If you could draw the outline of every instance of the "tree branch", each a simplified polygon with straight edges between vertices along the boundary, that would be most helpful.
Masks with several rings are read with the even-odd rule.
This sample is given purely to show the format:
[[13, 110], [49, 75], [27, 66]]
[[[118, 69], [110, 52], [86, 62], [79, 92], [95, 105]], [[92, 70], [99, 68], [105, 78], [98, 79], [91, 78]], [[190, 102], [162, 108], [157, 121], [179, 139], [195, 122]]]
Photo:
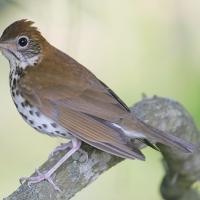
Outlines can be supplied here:
[[[79, 191], [100, 176], [100, 174], [123, 160], [123, 159], [108, 154], [85, 144], [81, 148], [84, 153], [78, 152], [76, 153], [59, 168], [55, 173], [54, 180], [57, 185], [63, 192], [55, 192], [52, 186], [48, 182], [44, 181], [40, 183], [31, 185], [31, 188], [27, 187], [27, 183], [22, 184], [16, 191], [4, 200], [59, 200], [63, 199], [67, 200], [74, 196]], [[191, 117], [179, 103], [168, 99], [162, 98], [155, 97], [151, 98], [146, 98], [135, 105], [132, 109], [132, 113], [146, 122], [155, 127], [162, 130], [173, 134], [196, 144], [200, 144], [200, 136]], [[165, 168], [166, 174], [161, 186], [161, 192], [164, 198], [168, 200], [184, 200], [188, 199], [193, 200], [200, 199], [200, 195], [192, 188], [192, 184], [198, 180], [200, 176], [200, 162], [199, 151], [197, 151], [193, 154], [186, 154], [174, 149], [170, 149], [164, 146], [160, 145], [160, 148], [164, 158], [163, 161]], [[47, 161], [40, 167], [39, 171], [46, 171], [64, 155], [64, 152], [60, 152]]]

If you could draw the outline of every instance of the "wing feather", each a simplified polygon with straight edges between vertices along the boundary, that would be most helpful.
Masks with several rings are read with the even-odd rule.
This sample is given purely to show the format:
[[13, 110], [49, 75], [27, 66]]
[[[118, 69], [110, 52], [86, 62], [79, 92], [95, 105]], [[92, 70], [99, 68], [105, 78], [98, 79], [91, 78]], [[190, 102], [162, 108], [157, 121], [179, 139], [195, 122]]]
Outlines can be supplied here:
[[[56, 59], [52, 60], [47, 60], [36, 67], [32, 67], [28, 68], [23, 76], [18, 83], [19, 89], [23, 96], [28, 100], [31, 105], [36, 107], [45, 115], [49, 117], [68, 130], [72, 135], [93, 146], [102, 150], [121, 157], [134, 159], [136, 158], [144, 160], [143, 154], [137, 149], [128, 145], [124, 135], [97, 119], [101, 119], [110, 123], [118, 121], [126, 115], [129, 114], [129, 110], [125, 104], [119, 99], [115, 93], [110, 90], [107, 86], [103, 84], [89, 71], [78, 63], [73, 60], [74, 65], [70, 64], [73, 61], [65, 55], [62, 59], [66, 59], [65, 65], [60, 66], [56, 63]], [[52, 56], [48, 56], [50, 59]]]

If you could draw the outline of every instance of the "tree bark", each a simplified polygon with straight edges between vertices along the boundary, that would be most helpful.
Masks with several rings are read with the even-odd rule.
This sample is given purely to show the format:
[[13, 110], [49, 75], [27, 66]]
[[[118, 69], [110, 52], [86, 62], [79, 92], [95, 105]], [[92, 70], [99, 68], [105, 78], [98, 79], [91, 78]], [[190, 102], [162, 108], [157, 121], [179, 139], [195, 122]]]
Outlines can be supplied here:
[[[61, 190], [61, 192], [56, 192], [48, 182], [44, 181], [37, 184], [34, 184], [28, 187], [27, 183], [22, 184], [19, 188], [8, 197], [3, 200], [63, 200], [67, 200], [74, 196], [79, 191], [95, 180], [97, 178], [105, 171], [122, 161], [123, 159], [111, 155], [96, 149], [84, 143], [81, 148], [82, 151], [76, 153], [59, 168], [54, 175], [53, 179], [56, 184]], [[200, 162], [199, 149], [192, 154], [183, 153], [178, 150], [169, 148], [160, 144], [160, 150], [163, 155], [163, 163], [166, 173], [160, 188], [163, 198], [167, 200], [195, 200], [200, 199], [200, 194], [191, 186], [200, 178]], [[152, 97], [154, 98], [145, 98], [141, 101], [131, 108], [133, 116], [135, 115], [149, 124], [157, 128], [170, 133], [198, 145], [200, 144], [200, 135], [191, 117], [185, 109], [177, 102], [164, 98]], [[42, 165], [39, 169], [42, 172], [47, 170], [61, 158], [64, 154], [64, 152], [60, 152], [53, 156]], [[136, 160], [132, 162], [137, 162]]]

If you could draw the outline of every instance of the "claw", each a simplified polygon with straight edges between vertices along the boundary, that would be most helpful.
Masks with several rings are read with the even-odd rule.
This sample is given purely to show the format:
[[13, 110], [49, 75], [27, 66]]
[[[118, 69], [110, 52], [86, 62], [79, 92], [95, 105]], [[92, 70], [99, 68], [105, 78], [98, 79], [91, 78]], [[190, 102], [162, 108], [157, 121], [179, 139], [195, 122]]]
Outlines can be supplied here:
[[32, 183], [28, 181], [28, 183], [27, 184], [30, 189], [31, 187], [31, 185]]
[[52, 184], [55, 190], [61, 192], [60, 188], [57, 186], [56, 185], [50, 177], [47, 179], [50, 184]]
[[50, 170], [44, 173], [41, 173], [37, 168], [36, 170], [36, 174], [37, 172], [38, 176], [32, 177], [27, 177], [29, 178], [23, 177], [20, 180], [20, 181], [22, 184], [25, 180], [30, 188], [31, 184], [38, 183], [44, 180], [47, 180], [53, 186], [56, 191], [61, 191], [56, 185], [51, 178], [54, 172], [70, 157], [77, 151], [80, 149], [81, 143], [82, 142], [75, 138], [73, 138], [70, 143], [64, 144], [59, 147], [58, 147], [56, 151], [63, 150], [69, 147], [69, 144], [71, 145], [72, 143], [72, 148], [53, 166]]
[[20, 184], [23, 184], [24, 180], [24, 177], [21, 177], [19, 180]]
[[48, 181], [51, 185], [52, 183], [52, 185], [56, 191], [61, 191], [59, 187], [57, 186], [56, 185], [53, 181], [51, 177], [48, 172], [43, 174], [44, 173], [41, 173], [37, 168], [36, 170], [36, 174], [37, 172], [38, 176], [32, 177], [22, 177], [20, 180], [21, 183], [25, 181], [27, 181], [28, 188], [29, 186], [30, 188], [32, 183], [33, 184], [38, 183], [44, 180]]

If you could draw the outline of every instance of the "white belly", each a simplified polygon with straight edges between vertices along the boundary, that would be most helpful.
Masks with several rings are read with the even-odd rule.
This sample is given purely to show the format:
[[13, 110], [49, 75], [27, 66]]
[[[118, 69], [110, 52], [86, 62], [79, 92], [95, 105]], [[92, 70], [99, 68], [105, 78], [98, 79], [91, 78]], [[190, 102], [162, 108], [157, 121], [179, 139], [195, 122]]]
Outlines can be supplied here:
[[70, 138], [70, 135], [69, 135], [67, 130], [49, 118], [44, 115], [36, 108], [31, 106], [17, 91], [17, 89], [15, 89], [12, 93], [12, 97], [15, 104], [19, 112], [25, 121], [31, 126], [40, 132], [45, 133], [51, 136], [57, 136]]

